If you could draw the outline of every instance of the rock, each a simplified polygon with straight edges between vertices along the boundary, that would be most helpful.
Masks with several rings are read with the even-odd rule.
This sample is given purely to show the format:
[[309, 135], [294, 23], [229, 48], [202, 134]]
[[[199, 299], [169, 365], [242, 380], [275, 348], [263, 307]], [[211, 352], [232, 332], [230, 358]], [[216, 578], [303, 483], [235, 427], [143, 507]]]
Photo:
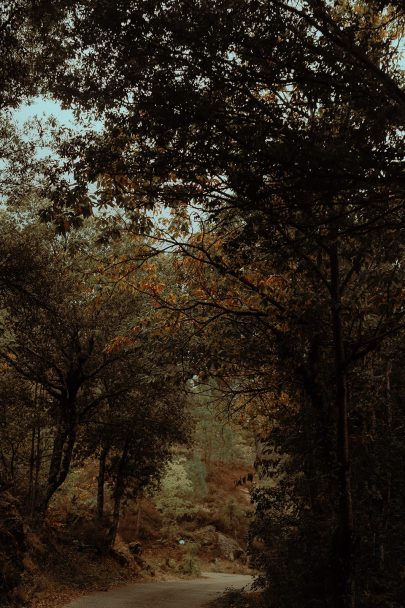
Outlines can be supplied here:
[[141, 544], [137, 542], [130, 542], [128, 546], [130, 553], [134, 556], [140, 556], [142, 553], [143, 549]]
[[205, 533], [217, 533], [217, 531], [214, 525], [208, 525], [203, 528], [200, 529], [200, 532]]
[[209, 525], [194, 532], [195, 539], [203, 546], [210, 546], [217, 547], [220, 557], [232, 561], [246, 557], [245, 556], [245, 552], [239, 544], [232, 538], [216, 530], [215, 526]]
[[234, 539], [219, 532], [217, 534], [217, 539], [218, 547], [220, 551], [222, 557], [231, 561], [242, 558], [245, 554], [244, 550], [240, 546]]
[[194, 536], [197, 541], [203, 546], [216, 545], [218, 541], [218, 536], [216, 528], [212, 525], [209, 525], [194, 532]]

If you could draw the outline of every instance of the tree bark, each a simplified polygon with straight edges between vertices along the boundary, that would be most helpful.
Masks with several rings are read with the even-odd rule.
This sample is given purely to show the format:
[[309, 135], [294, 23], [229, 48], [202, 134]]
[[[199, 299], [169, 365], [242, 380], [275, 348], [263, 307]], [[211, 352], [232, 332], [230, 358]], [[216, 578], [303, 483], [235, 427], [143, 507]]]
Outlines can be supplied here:
[[38, 494], [39, 494], [39, 479], [41, 467], [42, 460], [41, 441], [41, 428], [39, 422], [36, 431], [36, 440], [35, 463], [35, 474], [34, 478], [32, 499], [31, 506], [31, 518], [35, 517], [34, 516]]
[[128, 461], [129, 443], [130, 443], [129, 438], [127, 438], [124, 445], [120, 460], [118, 464], [117, 473], [113, 496], [114, 500], [112, 518], [108, 536], [108, 546], [113, 547], [116, 537], [119, 523], [121, 502], [125, 489], [125, 474]]
[[29, 513], [32, 513], [33, 507], [34, 483], [34, 475], [35, 453], [36, 429], [34, 425], [31, 432], [31, 442], [29, 464], [29, 479], [27, 495], [26, 502], [26, 508]]
[[337, 454], [339, 469], [340, 498], [339, 523], [336, 546], [337, 569], [338, 575], [336, 604], [337, 608], [355, 608], [354, 540], [354, 524], [352, 500], [351, 469], [348, 410], [347, 377], [343, 336], [341, 309], [341, 292], [338, 251], [336, 240], [332, 245], [330, 255], [331, 281], [331, 312], [333, 332], [333, 341], [335, 365], [335, 400], [338, 418], [337, 439]]
[[104, 517], [104, 493], [105, 483], [106, 461], [110, 449], [110, 445], [104, 444], [102, 447], [99, 459], [99, 471], [97, 481], [97, 520], [101, 523]]
[[39, 395], [38, 383], [35, 383], [34, 390], [34, 400], [33, 402], [35, 414], [35, 419], [33, 423], [31, 434], [31, 446], [29, 464], [29, 485], [27, 495], [26, 506], [31, 516], [33, 511], [34, 505], [34, 478], [35, 456], [36, 434], [37, 426], [36, 422], [38, 406], [38, 393]]
[[136, 527], [135, 534], [136, 538], [139, 538], [139, 534], [141, 521], [142, 507], [142, 493], [139, 497], [138, 502], [138, 509], [137, 514]]
[[76, 377], [72, 374], [72, 378], [60, 401], [60, 417], [56, 435], [54, 442], [52, 457], [49, 469], [47, 485], [43, 499], [39, 504], [36, 510], [38, 514], [44, 516], [47, 510], [49, 502], [56, 491], [64, 482], [69, 472], [76, 440], [77, 425], [76, 404], [76, 399], [80, 384]]
[[69, 472], [76, 439], [76, 428], [71, 428], [66, 431], [58, 431], [58, 435], [55, 440], [48, 481], [44, 496], [35, 510], [39, 516], [44, 516], [47, 510], [50, 501], [55, 493], [65, 480]]

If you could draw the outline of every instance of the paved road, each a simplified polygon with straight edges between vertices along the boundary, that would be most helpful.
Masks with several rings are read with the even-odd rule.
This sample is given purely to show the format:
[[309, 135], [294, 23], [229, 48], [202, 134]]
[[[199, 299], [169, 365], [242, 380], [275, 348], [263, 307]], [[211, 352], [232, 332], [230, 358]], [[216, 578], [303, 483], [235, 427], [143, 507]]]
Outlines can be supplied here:
[[251, 576], [216, 573], [204, 573], [202, 578], [193, 580], [137, 584], [106, 592], [96, 593], [83, 597], [69, 604], [66, 608], [200, 608], [229, 588], [239, 589], [250, 584], [252, 580]]

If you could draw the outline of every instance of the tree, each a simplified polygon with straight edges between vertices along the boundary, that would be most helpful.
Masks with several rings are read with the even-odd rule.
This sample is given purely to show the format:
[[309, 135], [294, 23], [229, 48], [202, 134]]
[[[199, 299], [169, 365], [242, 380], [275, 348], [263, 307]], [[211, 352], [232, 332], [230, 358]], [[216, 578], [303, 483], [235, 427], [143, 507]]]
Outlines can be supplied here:
[[157, 507], [167, 519], [174, 520], [183, 518], [193, 512], [192, 500], [193, 492], [193, 484], [187, 473], [186, 467], [180, 458], [171, 462], [168, 466], [162, 481], [160, 491], [156, 499], [156, 503]]
[[[352, 608], [356, 603], [354, 514], [360, 503], [353, 508], [352, 449], [353, 395], [359, 382], [357, 374], [365, 360], [403, 329], [403, 307], [401, 298], [403, 222], [403, 141], [400, 136], [405, 113], [405, 98], [396, 45], [405, 18], [399, 2], [256, 1], [219, 2], [134, 3], [75, 3], [61, 24], [63, 45], [53, 45], [48, 60], [56, 67], [57, 86], [49, 86], [67, 102], [77, 102], [84, 108], [94, 108], [105, 117], [109, 136], [79, 139], [64, 150], [85, 161], [74, 162], [75, 177], [81, 185], [103, 173], [100, 187], [109, 203], [136, 208], [162, 203], [176, 209], [180, 218], [187, 206], [201, 208], [205, 222], [200, 235], [178, 245], [187, 258], [207, 270], [200, 292], [182, 306], [201, 327], [211, 323], [199, 310], [212, 310], [221, 330], [227, 325], [234, 338], [232, 368], [236, 370], [236, 355], [248, 343], [243, 384], [249, 390], [258, 377], [262, 384], [255, 394], [269, 392], [277, 365], [276, 398], [283, 396], [290, 408], [288, 428], [297, 431], [304, 422], [292, 405], [296, 400], [300, 414], [312, 411], [303, 440], [294, 448], [309, 454], [303, 473], [311, 481], [313, 472], [323, 473], [326, 461], [334, 466], [314, 489], [318, 497], [326, 494], [330, 516], [323, 521], [334, 576], [315, 589], [318, 602]], [[311, 559], [299, 566], [304, 586]], [[225, 288], [213, 289], [213, 278], [226, 277]], [[299, 529], [309, 531], [301, 510], [297, 518]], [[290, 452], [286, 429], [281, 443]], [[240, 392], [240, 373], [232, 387]], [[217, 357], [227, 362], [224, 352]], [[312, 601], [303, 591], [308, 606]]]
[[[39, 26], [40, 22], [39, 13], [44, 9], [44, 2], [35, 3], [39, 12], [35, 12], [34, 4], [25, 0], [6, 0], [2, 3], [0, 15], [0, 38], [1, 46], [4, 52], [1, 62], [0, 91], [0, 110], [3, 111], [20, 103], [21, 99], [26, 98], [37, 91], [37, 84], [34, 77], [33, 66], [39, 41], [35, 31], [34, 20]], [[57, 3], [51, 2], [49, 8]]]
[[[97, 256], [96, 247], [87, 240], [90, 235], [87, 230], [85, 241], [74, 235], [71, 240], [71, 251], [66, 251], [64, 240], [56, 237], [46, 228], [31, 225], [22, 229], [12, 226], [28, 251], [33, 241], [39, 248], [38, 259], [42, 253], [40, 284], [30, 284], [29, 277], [22, 273], [23, 283], [12, 283], [8, 272], [8, 288], [3, 295], [3, 306], [7, 307], [7, 333], [3, 338], [2, 359], [34, 392], [34, 386], [41, 386], [49, 397], [48, 423], [53, 429], [52, 451], [47, 478], [41, 496], [37, 496], [36, 511], [42, 515], [54, 493], [64, 482], [69, 472], [79, 429], [105, 400], [125, 399], [134, 394], [134, 383], [150, 393], [158, 378], [163, 392], [169, 387], [167, 379], [173, 377], [167, 365], [177, 368], [172, 353], [168, 357], [168, 350], [158, 358], [157, 353], [162, 345], [162, 340], [152, 336], [154, 326], [147, 333], [141, 325], [145, 315], [150, 316], [145, 301], [141, 295], [120, 289], [100, 274], [96, 267], [91, 265], [90, 255]], [[160, 436], [163, 440], [165, 426], [161, 419]], [[132, 377], [122, 372], [123, 367], [131, 371]], [[170, 428], [167, 409], [167, 428]], [[146, 399], [138, 392], [138, 399]], [[174, 375], [179, 383], [177, 371]]]
[[[154, 361], [147, 361], [144, 352], [142, 361], [137, 358], [127, 360], [125, 365], [113, 370], [110, 376], [105, 379], [110, 397], [106, 399], [105, 407], [99, 409], [96, 415], [91, 415], [87, 423], [82, 441], [81, 457], [99, 452], [98, 492], [97, 499], [97, 518], [101, 524], [107, 523], [107, 546], [111, 547], [114, 543], [118, 528], [122, 502], [136, 501], [141, 495], [143, 490], [157, 482], [163, 474], [166, 461], [170, 458], [172, 445], [186, 442], [189, 432], [189, 423], [184, 415], [185, 401], [182, 372], [169, 373], [170, 363], [174, 368], [173, 359], [174, 352], [162, 351], [159, 355], [156, 349], [154, 353]], [[107, 484], [111, 488], [112, 512], [110, 516], [106, 516], [104, 509], [105, 488]]]
[[[197, 482], [198, 476], [203, 474], [205, 480], [205, 471], [198, 472], [202, 465], [209, 468], [213, 460], [232, 463], [246, 460], [246, 442], [238, 425], [233, 424], [228, 415], [228, 398], [223, 396], [223, 390], [217, 388], [214, 382], [209, 383], [206, 378], [200, 380], [196, 377], [190, 382], [189, 399], [189, 415], [194, 422], [193, 443], [197, 452], [195, 456], [196, 460], [194, 465]], [[194, 346], [196, 363], [200, 367], [205, 366], [207, 361], [206, 352], [198, 352], [200, 345], [199, 341]], [[216, 352], [215, 346], [208, 345], [211, 355]], [[200, 456], [202, 460], [200, 465]]]

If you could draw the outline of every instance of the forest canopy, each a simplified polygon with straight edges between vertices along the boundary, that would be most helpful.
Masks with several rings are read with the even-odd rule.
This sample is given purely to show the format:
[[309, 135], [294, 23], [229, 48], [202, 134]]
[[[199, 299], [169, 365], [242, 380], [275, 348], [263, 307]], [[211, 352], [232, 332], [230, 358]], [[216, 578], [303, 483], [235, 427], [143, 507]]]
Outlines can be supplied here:
[[[253, 563], [261, 573], [266, 605], [277, 607], [400, 608], [404, 587], [401, 513], [404, 507], [403, 480], [399, 464], [403, 458], [404, 200], [404, 9], [402, 1], [318, 0], [108, 1], [5, 1], [1, 10], [0, 180], [2, 201], [0, 284], [2, 335], [2, 433], [19, 445], [22, 429], [12, 424], [18, 410], [27, 412], [25, 433], [33, 435], [27, 487], [8, 447], [1, 456], [0, 483], [19, 498], [26, 515], [44, 517], [50, 499], [67, 478], [76, 450], [107, 460], [114, 486], [115, 505], [108, 538], [113, 543], [122, 497], [140, 492], [153, 479], [158, 478], [174, 444], [184, 442], [190, 432], [184, 411], [189, 383], [214, 383], [217, 406], [255, 434], [258, 480], [252, 495], [256, 510], [250, 533]], [[76, 113], [75, 130], [53, 120], [38, 124], [29, 141], [11, 122], [11, 110], [36, 95], [50, 97]], [[47, 472], [34, 478], [39, 428], [53, 448]], [[154, 429], [147, 447], [139, 443], [146, 429]], [[103, 488], [99, 488], [98, 518], [103, 519]]]

